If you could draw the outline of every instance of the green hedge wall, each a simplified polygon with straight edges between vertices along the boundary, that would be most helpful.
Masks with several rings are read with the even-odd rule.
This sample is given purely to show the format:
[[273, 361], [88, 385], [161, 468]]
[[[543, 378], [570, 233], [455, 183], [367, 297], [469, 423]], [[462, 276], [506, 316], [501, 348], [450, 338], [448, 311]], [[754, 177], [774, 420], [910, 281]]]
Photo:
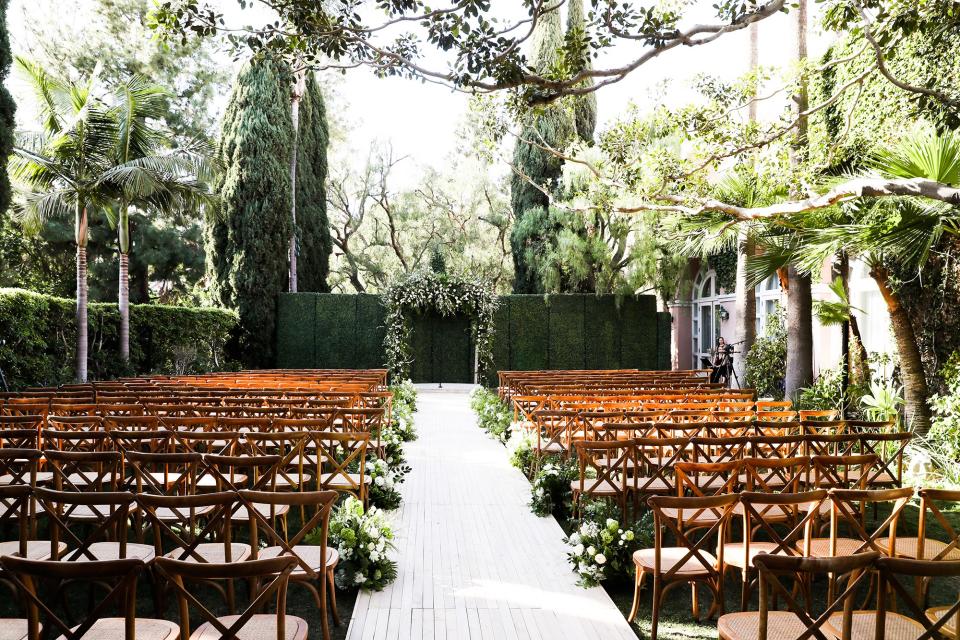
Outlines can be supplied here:
[[[130, 365], [124, 368], [119, 355], [119, 313], [115, 304], [91, 303], [88, 310], [89, 338], [89, 370], [91, 379], [107, 379], [127, 374], [170, 373], [191, 373], [234, 368], [225, 353], [225, 346], [237, 327], [238, 317], [234, 312], [215, 308], [193, 308], [162, 305], [130, 305]], [[56, 385], [71, 381], [74, 375], [76, 335], [76, 308], [74, 300], [54, 297], [18, 289], [0, 289], [0, 365], [11, 388]]]
[[[617, 368], [670, 369], [671, 314], [657, 311], [654, 296], [622, 297], [581, 294], [502, 296], [495, 318], [494, 371], [544, 369], [612, 369]], [[367, 368], [384, 366], [383, 346], [385, 311], [376, 295], [300, 294], [281, 294], [278, 309], [278, 367], [350, 367]], [[465, 318], [440, 318], [431, 313], [414, 316], [411, 350], [414, 358], [412, 374], [415, 381], [446, 382], [469, 381], [473, 368], [472, 349], [469, 342], [469, 321]], [[495, 382], [495, 373], [487, 382]]]

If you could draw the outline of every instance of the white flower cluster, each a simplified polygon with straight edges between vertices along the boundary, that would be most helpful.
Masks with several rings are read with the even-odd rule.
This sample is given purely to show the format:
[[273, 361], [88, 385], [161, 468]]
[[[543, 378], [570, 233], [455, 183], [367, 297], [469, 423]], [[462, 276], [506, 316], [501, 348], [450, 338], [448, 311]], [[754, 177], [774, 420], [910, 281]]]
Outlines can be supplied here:
[[394, 489], [397, 483], [396, 475], [389, 463], [389, 460], [384, 460], [377, 458], [371, 458], [367, 464], [367, 470], [374, 484], [379, 487], [389, 490]]
[[634, 531], [621, 528], [618, 521], [612, 518], [601, 524], [594, 521], [585, 521], [567, 538], [568, 556], [575, 570], [579, 575], [583, 584], [590, 585], [596, 584], [608, 578], [609, 560], [615, 556], [622, 556], [624, 547], [628, 547], [635, 538]]

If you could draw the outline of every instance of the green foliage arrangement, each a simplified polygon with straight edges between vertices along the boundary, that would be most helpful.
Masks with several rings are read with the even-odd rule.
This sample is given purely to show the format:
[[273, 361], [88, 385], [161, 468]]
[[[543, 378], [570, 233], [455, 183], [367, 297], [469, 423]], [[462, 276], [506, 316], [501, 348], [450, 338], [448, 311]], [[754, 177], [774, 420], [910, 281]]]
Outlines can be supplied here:
[[561, 519], [569, 518], [569, 508], [572, 499], [571, 482], [579, 477], [579, 470], [577, 460], [564, 460], [558, 457], [546, 458], [533, 479], [532, 485], [530, 506], [533, 513], [541, 517], [554, 515]]
[[506, 444], [507, 449], [511, 465], [529, 476], [532, 466], [534, 451], [534, 447], [536, 439], [535, 434], [530, 429], [511, 429], [511, 434]]
[[572, 532], [565, 540], [568, 547], [567, 557], [579, 577], [579, 584], [585, 587], [592, 587], [609, 580], [629, 577], [633, 569], [632, 555], [635, 550], [653, 545], [653, 525], [652, 512], [647, 511], [629, 526], [622, 526], [618, 506], [608, 501], [592, 500], [584, 504], [582, 516], [574, 525]]
[[817, 410], [836, 409], [841, 411], [841, 415], [847, 403], [842, 384], [842, 372], [840, 366], [828, 369], [821, 370], [813, 384], [803, 389], [799, 393], [796, 404], [798, 409], [807, 410]]
[[411, 413], [416, 411], [417, 391], [413, 382], [409, 379], [404, 379], [388, 387], [393, 395], [393, 401], [394, 411], [401, 406], [405, 407]]
[[900, 411], [904, 405], [903, 388], [895, 383], [872, 382], [869, 393], [863, 395], [860, 399], [865, 419], [876, 421], [884, 421], [895, 422], [899, 421]]
[[[132, 373], [160, 373], [167, 374], [198, 373], [235, 368], [225, 351], [225, 346], [238, 325], [238, 315], [225, 309], [177, 307], [164, 305], [131, 305], [131, 321], [130, 366], [124, 367], [118, 353], [119, 313], [115, 304], [92, 303], [89, 310], [90, 334], [90, 369], [94, 378], [104, 379]], [[65, 383], [72, 379], [76, 345], [76, 301], [15, 289], [0, 289], [0, 335], [6, 339], [0, 346], [0, 362], [11, 388]]]
[[[393, 542], [394, 534], [382, 511], [375, 507], [370, 507], [365, 513], [362, 504], [357, 498], [350, 497], [335, 508], [330, 520], [329, 531], [329, 544], [337, 549], [340, 559], [335, 577], [337, 588], [346, 591], [362, 588], [378, 592], [397, 578], [397, 563], [389, 557], [389, 552], [395, 548]], [[316, 544], [316, 540], [310, 538], [316, 534], [307, 537], [307, 542]]]
[[208, 217], [206, 233], [207, 267], [213, 298], [219, 305], [237, 310], [241, 320], [239, 344], [245, 363], [251, 366], [273, 366], [277, 294], [286, 288], [288, 278], [287, 263], [291, 202], [290, 162], [293, 138], [290, 102], [291, 73], [284, 63], [268, 57], [257, 57], [243, 68], [237, 78], [225, 113], [218, 153], [223, 170], [215, 189], [221, 196], [220, 203]]
[[471, 393], [471, 407], [477, 417], [477, 425], [492, 437], [502, 442], [506, 442], [510, 437], [510, 429], [513, 413], [510, 407], [500, 399], [497, 393], [483, 387], [479, 387]]
[[779, 400], [784, 397], [784, 377], [786, 369], [787, 335], [782, 310], [768, 318], [764, 335], [756, 340], [746, 357], [746, 386], [756, 389], [758, 397], [772, 397]]
[[498, 299], [484, 282], [464, 276], [426, 272], [414, 272], [393, 284], [383, 295], [383, 303], [386, 308], [386, 332], [384, 343], [388, 368], [394, 379], [409, 379], [412, 360], [410, 345], [412, 331], [411, 314], [434, 310], [444, 317], [465, 314], [471, 319], [471, 335], [477, 351], [477, 375], [481, 380], [493, 366], [494, 315], [498, 305]]
[[392, 458], [381, 459], [372, 453], [367, 461], [365, 469], [371, 480], [369, 491], [370, 504], [374, 507], [388, 511], [396, 510], [402, 504], [402, 496], [399, 490], [399, 485], [404, 481], [404, 477], [410, 469], [407, 465]]

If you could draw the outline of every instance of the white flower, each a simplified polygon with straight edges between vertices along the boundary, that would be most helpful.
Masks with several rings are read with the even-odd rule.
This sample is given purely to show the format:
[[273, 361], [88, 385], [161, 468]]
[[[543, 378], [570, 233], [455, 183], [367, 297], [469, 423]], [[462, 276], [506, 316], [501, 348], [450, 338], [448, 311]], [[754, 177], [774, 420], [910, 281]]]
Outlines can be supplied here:
[[368, 543], [367, 548], [370, 551], [374, 551], [376, 547], [374, 543], [370, 542], [372, 543]]
[[578, 556], [582, 555], [584, 551], [584, 546], [581, 544], [577, 544], [574, 548], [574, 553], [577, 557]]
[[575, 532], [570, 536], [569, 541], [569, 543], [573, 545], [577, 545], [580, 543], [581, 539], [579, 533]]
[[590, 546], [586, 549], [588, 556], [592, 556], [596, 554], [596, 550], [594, 546]]
[[597, 554], [594, 558], [595, 562], [599, 565], [603, 565], [607, 560], [605, 556], [601, 553]]
[[377, 476], [374, 481], [376, 485], [382, 487], [384, 484], [384, 478], [381, 476]]

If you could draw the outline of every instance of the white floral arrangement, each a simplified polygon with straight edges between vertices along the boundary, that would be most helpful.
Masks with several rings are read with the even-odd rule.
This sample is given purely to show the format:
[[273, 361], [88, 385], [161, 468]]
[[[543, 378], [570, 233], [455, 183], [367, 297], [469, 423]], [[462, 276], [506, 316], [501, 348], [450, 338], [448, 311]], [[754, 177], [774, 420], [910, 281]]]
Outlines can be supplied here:
[[394, 549], [392, 529], [383, 511], [371, 506], [365, 513], [361, 502], [351, 496], [334, 510], [329, 527], [329, 543], [336, 548], [340, 558], [336, 574], [336, 585], [342, 590], [361, 588], [380, 591], [397, 577], [397, 565], [388, 554]]
[[632, 554], [638, 548], [652, 544], [652, 520], [648, 514], [630, 526], [623, 526], [618, 519], [609, 515], [619, 512], [615, 505], [595, 502], [585, 505], [583, 517], [565, 541], [568, 547], [567, 555], [574, 571], [578, 574], [580, 584], [586, 587], [595, 586], [612, 578], [625, 577], [632, 568]]

